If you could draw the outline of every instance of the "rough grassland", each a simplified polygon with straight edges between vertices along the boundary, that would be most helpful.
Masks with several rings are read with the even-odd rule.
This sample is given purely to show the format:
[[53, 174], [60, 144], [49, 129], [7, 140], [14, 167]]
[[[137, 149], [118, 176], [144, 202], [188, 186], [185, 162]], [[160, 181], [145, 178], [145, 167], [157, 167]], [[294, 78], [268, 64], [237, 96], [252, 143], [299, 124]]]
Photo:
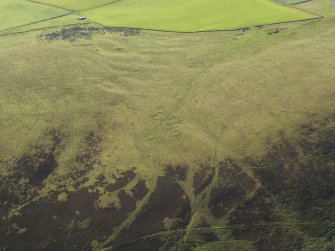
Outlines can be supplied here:
[[18, 26], [40, 21], [46, 19], [53, 18], [67, 13], [62, 9], [55, 7], [48, 6], [27, 1], [21, 0], [0, 0], [0, 16], [1, 14], [0, 23], [0, 30], [12, 28]]
[[325, 16], [323, 20], [300, 23], [275, 25], [241, 31], [186, 34], [120, 29], [110, 29], [89, 25], [50, 29], [0, 37], [0, 250], [112, 250], [147, 250], [236, 250], [240, 251], [317, 250], [333, 250], [335, 246], [335, 186], [335, 117], [334, 112], [335, 98], [335, 11], [328, 0], [317, 0], [303, 4], [303, 8]]
[[212, 0], [208, 1], [196, 0], [191, 1], [187, 0], [174, 0], [168, 1], [146, 0], [123, 0], [109, 5], [81, 13], [104, 25], [118, 27], [127, 27], [175, 31], [194, 31], [234, 29], [247, 26], [253, 26], [257, 25], [314, 18], [315, 16], [296, 9], [286, 7], [269, 0], [236, 0], [232, 1]]

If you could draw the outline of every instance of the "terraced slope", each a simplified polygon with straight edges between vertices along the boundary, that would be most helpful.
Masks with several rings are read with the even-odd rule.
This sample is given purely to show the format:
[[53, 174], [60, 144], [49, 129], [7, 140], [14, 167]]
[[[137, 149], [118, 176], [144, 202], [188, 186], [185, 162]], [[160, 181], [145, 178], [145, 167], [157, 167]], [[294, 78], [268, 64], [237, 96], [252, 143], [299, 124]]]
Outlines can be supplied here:
[[194, 31], [215, 30], [226, 30], [258, 25], [315, 18], [315, 16], [296, 9], [283, 6], [269, 0], [236, 0], [232, 1], [212, 0], [207, 1], [197, 0], [173, 0], [169, 1], [155, 0], [122, 0], [106, 6], [83, 12], [82, 14], [106, 26], [127, 27], [186, 32]]

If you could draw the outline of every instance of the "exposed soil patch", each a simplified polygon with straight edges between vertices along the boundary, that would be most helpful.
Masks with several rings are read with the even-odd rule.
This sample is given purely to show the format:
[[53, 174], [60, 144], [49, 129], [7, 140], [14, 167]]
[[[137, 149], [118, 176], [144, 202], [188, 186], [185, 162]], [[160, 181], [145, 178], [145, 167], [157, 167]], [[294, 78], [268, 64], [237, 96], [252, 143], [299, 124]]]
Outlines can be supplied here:
[[[166, 226], [163, 224], [167, 221], [170, 222], [168, 229], [177, 229], [184, 228], [189, 222], [191, 213], [190, 202], [187, 196], [178, 181], [186, 179], [186, 168], [182, 167], [176, 167], [168, 166], [166, 169], [166, 176], [158, 177], [156, 188], [149, 200], [136, 219], [127, 230], [124, 231], [115, 242], [117, 247], [128, 243], [132, 240], [140, 239], [138, 243], [141, 243], [143, 237], [167, 230]], [[154, 249], [145, 249], [148, 250], [157, 250], [156, 245]]]
[[52, 41], [63, 40], [72, 42], [78, 39], [92, 39], [95, 35], [99, 34], [103, 34], [108, 32], [111, 33], [116, 33], [121, 34], [125, 36], [138, 36], [140, 33], [140, 29], [124, 28], [104, 27], [82, 26], [74, 26], [70, 27], [67, 27], [57, 31], [43, 33], [38, 37], [43, 40]]
[[214, 173], [214, 168], [210, 166], [207, 166], [201, 165], [194, 175], [193, 180], [194, 193], [197, 195], [204, 191], [209, 185], [212, 181]]
[[247, 193], [253, 190], [255, 186], [254, 180], [249, 176], [232, 160], [232, 159], [228, 158], [223, 161], [219, 163], [219, 180], [217, 185], [211, 191], [208, 205], [213, 215], [218, 218], [224, 216], [231, 209], [236, 206], [244, 200]]

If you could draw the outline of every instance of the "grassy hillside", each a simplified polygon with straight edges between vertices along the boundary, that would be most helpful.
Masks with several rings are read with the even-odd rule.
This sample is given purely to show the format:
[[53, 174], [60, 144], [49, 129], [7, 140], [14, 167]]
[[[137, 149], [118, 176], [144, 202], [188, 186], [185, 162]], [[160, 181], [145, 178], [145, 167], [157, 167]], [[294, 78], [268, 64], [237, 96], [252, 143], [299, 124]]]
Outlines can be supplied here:
[[215, 0], [205, 1], [197, 0], [193, 1], [183, 0], [162, 1], [152, 0], [125, 0], [119, 1], [112, 4], [84, 12], [83, 14], [96, 21], [104, 25], [120, 27], [129, 27], [162, 30], [183, 31], [221, 30], [234, 29], [247, 26], [253, 26], [265, 24], [315, 18], [316, 16], [294, 9], [289, 8], [268, 0], [255, 0], [247, 1], [243, 0], [227, 1]]
[[316, 0], [300, 6], [305, 9], [326, 17], [322, 20], [299, 23], [275, 25], [230, 32], [216, 32], [187, 34], [108, 28], [93, 24], [62, 27], [0, 37], [0, 204], [0, 249], [7, 250], [153, 250], [310, 250], [332, 250], [335, 246], [334, 184], [335, 120], [334, 114], [335, 10], [327, 0]]
[[55, 7], [48, 6], [23, 0], [2, 0], [0, 3], [0, 13], [1, 17], [0, 26], [0, 31], [2, 30], [9, 29], [14, 27], [23, 25], [48, 19], [63, 15], [67, 13], [65, 10]]

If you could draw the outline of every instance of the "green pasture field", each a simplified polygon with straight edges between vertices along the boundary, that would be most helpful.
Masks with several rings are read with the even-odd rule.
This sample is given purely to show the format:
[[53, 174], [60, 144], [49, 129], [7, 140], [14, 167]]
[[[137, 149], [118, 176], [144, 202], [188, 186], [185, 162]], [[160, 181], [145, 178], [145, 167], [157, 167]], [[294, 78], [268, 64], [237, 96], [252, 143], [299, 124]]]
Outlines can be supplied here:
[[52, 18], [63, 15], [67, 13], [65, 10], [58, 8], [31, 2], [23, 0], [0, 0], [0, 15], [1, 13], [0, 22], [0, 31], [3, 30], [8, 29], [19, 26]]
[[[49, 27], [53, 25], [64, 25], [78, 23], [77, 15], [85, 15], [89, 19], [81, 23], [96, 21], [105, 26], [139, 28], [165, 30], [170, 31], [184, 31], [188, 32], [210, 30], [218, 30], [233, 29], [258, 25], [299, 20], [316, 18], [317, 16], [292, 8], [287, 7], [268, 0], [257, 0], [247, 1], [243, 0], [229, 1], [212, 0], [208, 2], [204, 2], [199, 0], [193, 1], [176, 0], [170, 1], [142, 0], [141, 1], [129, 0], [117, 1], [113, 3], [107, 0], [85, 1], [43, 0], [40, 4], [22, 0], [16, 0], [12, 1], [6, 0], [0, 3], [4, 14], [4, 18], [0, 25], [0, 31], [23, 25], [27, 26], [17, 30], [29, 30], [38, 27]], [[81, 12], [67, 16], [41, 22], [46, 19], [55, 17], [66, 14], [66, 11], [60, 8], [65, 8]], [[55, 7], [42, 4], [44, 3], [54, 5]], [[41, 23], [28, 25], [39, 21]]]
[[106, 26], [139, 28], [161, 30], [188, 32], [211, 30], [227, 30], [250, 26], [315, 18], [317, 16], [295, 9], [286, 7], [269, 0], [236, 0], [232, 1], [212, 0], [207, 1], [197, 0], [190, 1], [186, 0], [156, 1], [158, 0], [123, 0], [115, 3], [88, 11], [84, 11], [82, 14]]
[[106, 4], [113, 2], [113, 0], [41, 0], [40, 2], [46, 3], [54, 5], [73, 10], [78, 10], [76, 11], [89, 9], [93, 8]]
[[27, 32], [37, 30], [41, 30], [50, 28], [61, 27], [65, 27], [69, 25], [75, 25], [91, 23], [92, 21], [88, 19], [81, 21], [77, 19], [78, 15], [78, 14], [73, 13], [64, 16], [44, 21], [17, 27], [12, 28], [8, 30], [0, 31], [0, 36], [2, 35], [18, 33]]

